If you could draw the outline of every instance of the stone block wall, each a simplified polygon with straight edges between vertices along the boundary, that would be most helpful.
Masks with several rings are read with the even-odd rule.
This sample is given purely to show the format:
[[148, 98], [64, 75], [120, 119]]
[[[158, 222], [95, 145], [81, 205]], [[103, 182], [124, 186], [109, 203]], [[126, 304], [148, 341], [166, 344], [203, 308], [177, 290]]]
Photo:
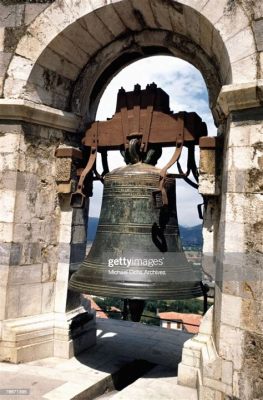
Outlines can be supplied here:
[[50, 5], [51, 1], [28, 3], [4, 0], [0, 4], [0, 97], [3, 97], [3, 83], [6, 77], [6, 71], [18, 42], [25, 33], [27, 26], [42, 12]]
[[[1, 140], [5, 147], [2, 169], [2, 182], [3, 186], [2, 199], [5, 203], [1, 208], [4, 214], [1, 219], [2, 229], [7, 230], [9, 235], [3, 237], [5, 242], [1, 244], [2, 257], [1, 262], [8, 270], [7, 300], [3, 318], [7, 319], [20, 317], [53, 311], [55, 294], [55, 284], [57, 272], [57, 262], [59, 246], [58, 236], [60, 223], [60, 212], [56, 190], [56, 183], [54, 179], [55, 171], [55, 158], [54, 153], [56, 147], [63, 137], [62, 132], [35, 126], [10, 124], [1, 126]], [[5, 204], [9, 206], [10, 211], [7, 215]], [[8, 157], [12, 157], [12, 163], [6, 161]]]
[[[0, 126], [1, 170], [0, 225], [1, 238], [0, 249], [0, 308], [0, 357], [5, 360], [22, 361], [33, 355], [23, 350], [26, 344], [39, 344], [38, 352], [44, 356], [53, 355], [54, 328], [56, 324], [56, 316], [61, 315], [59, 318], [68, 336], [67, 309], [74, 318], [72, 311], [80, 312], [80, 297], [68, 292], [69, 267], [83, 260], [86, 246], [86, 210], [73, 211], [69, 204], [70, 194], [60, 195], [57, 190], [56, 151], [59, 145], [71, 142], [76, 147], [76, 138], [72, 139], [62, 130], [16, 121], [5, 121]], [[27, 343], [18, 335], [15, 321], [26, 325], [20, 332], [31, 330]], [[39, 324], [42, 317], [45, 321], [40, 328]], [[32, 319], [26, 323], [27, 317]], [[40, 336], [35, 331], [41, 332]], [[39, 356], [34, 352], [34, 357]], [[10, 329], [10, 323], [14, 324]]]
[[[261, 398], [263, 391], [262, 363], [263, 333], [262, 302], [263, 280], [263, 243], [262, 226], [263, 204], [262, 158], [263, 154], [263, 108], [259, 107], [229, 113], [224, 142], [220, 197], [206, 196], [207, 205], [204, 222], [204, 242], [203, 268], [216, 281], [214, 312], [209, 311], [197, 337], [185, 345], [182, 361], [179, 370], [179, 381], [183, 384], [199, 388], [199, 399], [237, 399], [248, 400]], [[210, 328], [206, 329], [207, 322]]]
[[237, 398], [251, 399], [262, 397], [263, 389], [263, 379], [260, 367], [263, 361], [262, 355], [263, 337], [262, 299], [263, 285], [263, 238], [262, 234], [263, 196], [262, 164], [263, 150], [263, 108], [258, 108], [234, 112], [229, 116], [225, 147], [225, 155], [222, 188], [222, 206], [220, 220], [218, 251], [217, 278], [217, 303], [215, 307], [215, 320], [214, 331], [218, 354], [224, 359], [232, 363], [233, 371], [233, 395]]

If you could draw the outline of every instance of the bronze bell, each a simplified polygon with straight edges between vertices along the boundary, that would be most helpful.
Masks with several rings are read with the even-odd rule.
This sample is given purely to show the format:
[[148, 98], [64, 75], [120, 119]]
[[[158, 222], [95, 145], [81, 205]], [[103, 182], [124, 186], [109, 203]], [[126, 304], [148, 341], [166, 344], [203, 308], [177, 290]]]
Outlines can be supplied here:
[[69, 284], [71, 289], [79, 292], [102, 296], [117, 297], [125, 299], [153, 300], [166, 299], [183, 299], [201, 296], [202, 292], [200, 284], [201, 278], [201, 272], [196, 270], [187, 260], [182, 248], [179, 232], [176, 207], [175, 177], [167, 175], [163, 186], [169, 202], [163, 207], [157, 209], [153, 199], [153, 194], [158, 193], [160, 180], [160, 170], [148, 163], [140, 161], [117, 169], [105, 175], [103, 199], [99, 223], [95, 240], [88, 255], [78, 270], [72, 276]]

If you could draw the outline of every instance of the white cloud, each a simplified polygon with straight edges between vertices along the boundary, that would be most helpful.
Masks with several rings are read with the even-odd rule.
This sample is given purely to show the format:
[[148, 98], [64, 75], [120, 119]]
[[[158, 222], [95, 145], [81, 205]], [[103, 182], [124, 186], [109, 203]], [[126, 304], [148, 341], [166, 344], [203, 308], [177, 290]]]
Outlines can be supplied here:
[[[198, 113], [203, 120], [207, 124], [209, 135], [216, 135], [216, 130], [208, 104], [208, 99], [206, 85], [199, 71], [194, 67], [188, 63], [178, 58], [167, 56], [155, 56], [138, 61], [125, 68], [115, 77], [112, 80], [103, 94], [97, 113], [97, 120], [105, 120], [115, 114], [116, 103], [118, 90], [123, 86], [127, 92], [133, 90], [135, 84], [139, 83], [143, 89], [150, 83], [154, 82], [169, 94], [170, 98], [170, 107], [174, 112], [183, 111], [193, 111]], [[187, 226], [191, 226], [200, 223], [197, 212], [197, 204], [202, 203], [202, 198], [195, 189], [188, 186], [185, 182], [178, 180], [177, 185], [177, 196], [178, 216], [180, 224]], [[94, 188], [94, 196], [91, 200], [90, 211], [90, 216], [99, 216], [100, 204], [102, 194], [102, 183], [95, 183]], [[121, 155], [117, 152], [109, 152], [109, 162], [110, 170], [124, 164]], [[159, 169], [165, 165], [171, 157], [174, 150], [170, 148], [163, 150], [163, 154], [158, 164]], [[182, 155], [182, 165], [185, 169], [186, 163], [186, 154]], [[197, 148], [197, 164], [199, 161], [199, 153]], [[175, 168], [171, 168], [170, 172], [175, 172]]]
[[148, 84], [154, 82], [169, 94], [170, 98], [170, 107], [174, 112], [183, 111], [194, 111], [198, 113], [208, 125], [209, 129], [209, 133], [214, 135], [216, 131], [208, 104], [208, 98], [206, 86], [201, 74], [197, 69], [190, 64], [180, 59], [169, 56], [155, 56], [140, 60], [131, 64], [125, 68], [116, 76], [112, 80], [106, 89], [103, 95], [98, 109], [97, 116], [97, 120], [105, 120], [110, 117], [115, 113], [116, 102], [118, 90], [123, 87], [128, 91], [133, 90], [135, 84], [139, 83], [143, 89]]

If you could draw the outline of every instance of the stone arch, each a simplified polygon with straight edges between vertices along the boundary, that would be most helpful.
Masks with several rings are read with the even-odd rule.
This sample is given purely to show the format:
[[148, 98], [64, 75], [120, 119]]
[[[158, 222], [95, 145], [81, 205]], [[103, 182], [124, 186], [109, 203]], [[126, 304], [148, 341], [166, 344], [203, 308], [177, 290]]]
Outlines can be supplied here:
[[[209, 59], [206, 54], [200, 47], [189, 41], [168, 31], [157, 29], [155, 30], [145, 30], [127, 38], [122, 38], [110, 44], [99, 52], [85, 67], [75, 83], [72, 95], [71, 102], [72, 111], [79, 113], [93, 119], [101, 96], [110, 80], [124, 67], [134, 61], [146, 57], [159, 54], [176, 56], [189, 62], [201, 71], [205, 80], [208, 90], [211, 107], [215, 104], [217, 97], [222, 85], [221, 80], [216, 67]], [[128, 46], [124, 45], [128, 43]]]
[[[215, 0], [199, 1], [148, 0], [142, 2], [138, 0], [127, 0], [106, 2], [98, 1], [76, 2], [72, 0], [56, 1], [47, 8], [33, 21], [18, 44], [9, 66], [4, 88], [5, 98], [23, 98], [64, 110], [72, 110], [82, 115], [86, 114], [92, 118], [101, 92], [111, 77], [126, 64], [134, 59], [157, 53], [173, 54], [189, 61], [201, 71], [206, 82], [209, 91], [211, 108], [215, 106], [220, 89], [224, 85], [253, 81], [257, 77], [256, 64], [254, 59], [256, 50], [249, 20], [243, 9], [237, 4], [231, 7]], [[247, 40], [241, 49], [235, 49], [233, 42], [243, 37]], [[87, 101], [93, 98], [93, 104], [87, 109]]]

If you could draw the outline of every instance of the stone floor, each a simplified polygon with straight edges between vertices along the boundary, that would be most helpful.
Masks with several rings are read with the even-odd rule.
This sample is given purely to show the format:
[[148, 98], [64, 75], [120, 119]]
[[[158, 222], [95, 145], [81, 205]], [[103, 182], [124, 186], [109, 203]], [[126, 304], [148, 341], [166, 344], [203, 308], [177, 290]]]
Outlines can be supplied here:
[[[139, 400], [156, 399], [197, 400], [196, 390], [178, 386], [176, 382], [177, 366], [180, 360], [183, 343], [192, 336], [179, 331], [169, 330], [163, 328], [124, 321], [105, 319], [97, 319], [97, 344], [85, 352], [69, 360], [54, 358], [48, 358], [23, 364], [16, 365], [5, 363], [0, 363], [0, 400], [24, 399], [29, 400], [49, 399], [54, 400], [84, 399], [91, 400], [96, 398], [120, 400], [126, 399]], [[112, 376], [124, 366], [135, 360], [145, 360], [156, 365], [148, 372], [131, 384], [120, 391], [115, 390], [109, 393], [106, 391], [114, 389], [114, 380]], [[30, 394], [24, 395], [6, 394], [4, 389], [28, 389]]]

